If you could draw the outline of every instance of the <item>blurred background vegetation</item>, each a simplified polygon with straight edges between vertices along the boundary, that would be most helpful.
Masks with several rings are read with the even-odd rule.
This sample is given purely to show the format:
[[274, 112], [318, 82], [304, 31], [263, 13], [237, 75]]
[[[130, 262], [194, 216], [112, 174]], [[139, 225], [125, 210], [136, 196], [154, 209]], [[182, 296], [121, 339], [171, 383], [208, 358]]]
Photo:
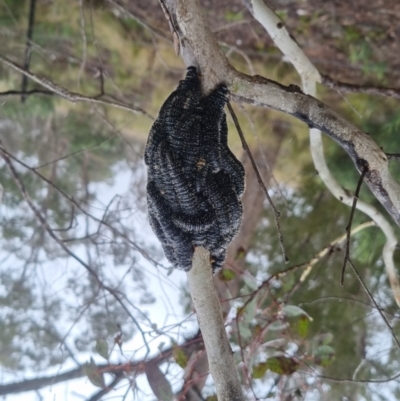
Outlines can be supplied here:
[[[8, 91], [22, 91], [22, 75], [0, 62], [0, 139], [3, 147], [30, 168], [14, 162], [22, 183], [50, 227], [78, 257], [85, 260], [106, 284], [116, 288], [149, 336], [159, 337], [169, 344], [177, 332], [151, 324], [151, 307], [144, 316], [141, 310], [157, 301], [148, 277], [162, 275], [168, 283], [170, 272], [150, 231], [140, 229], [145, 217], [145, 172], [142, 156], [152, 118], [184, 73], [182, 61], [175, 56], [166, 19], [157, 0], [110, 1], [102, 0], [36, 0], [32, 39], [27, 41], [30, 0], [0, 0], [0, 54], [23, 66], [29, 49], [29, 70], [73, 92], [138, 106], [149, 115], [91, 103], [73, 103], [49, 94], [11, 95]], [[387, 378], [399, 372], [399, 353], [381, 319], [355, 277], [347, 272], [344, 289], [338, 284], [344, 253], [342, 246], [334, 246], [303, 283], [299, 281], [303, 270], [296, 269], [271, 281], [246, 307], [231, 339], [240, 362], [242, 348], [260, 398], [323, 400], [395, 400], [400, 398], [400, 387], [396, 381], [385, 384], [338, 382], [265, 366], [265, 359], [279, 350], [300, 360], [302, 372], [310, 367], [326, 377], [370, 381]], [[123, 306], [50, 237], [29, 207], [4, 162], [0, 160], [0, 182], [4, 189], [0, 229], [2, 244], [0, 256], [0, 369], [6, 382], [48, 373], [50, 368], [82, 364], [94, 351], [95, 342], [103, 338], [111, 343], [122, 332], [125, 344], [138, 335], [138, 328]], [[377, 4], [363, 0], [351, 2], [314, 0], [273, 0], [272, 5], [320, 72], [349, 83], [400, 87], [399, 6], [396, 0]], [[263, 159], [262, 167], [274, 170], [269, 186], [282, 217], [282, 228], [291, 265], [305, 262], [343, 234], [351, 211], [332, 197], [316, 174], [308, 150], [308, 128], [292, 118], [270, 110], [235, 105], [241, 125], [252, 149], [278, 148], [275, 160]], [[243, 72], [262, 75], [285, 84], [300, 83], [297, 76], [239, 0], [203, 1], [204, 9], [221, 46], [235, 67]], [[398, 100], [359, 94], [345, 94], [319, 87], [320, 98], [366, 132], [388, 153], [399, 152], [400, 109]], [[239, 275], [234, 265], [225, 266], [232, 274], [222, 274], [222, 281], [240, 280], [233, 308], [241, 309], [250, 293], [265, 279], [285, 268], [270, 208], [266, 205], [253, 231], [250, 246], [237, 256], [248, 275]], [[357, 234], [352, 241], [351, 256], [379, 305], [384, 310], [396, 334], [400, 335], [399, 312], [393, 299], [381, 257], [384, 235], [374, 226]], [[327, 163], [342, 186], [354, 192], [359, 176], [346, 153], [328, 138], [324, 140]], [[228, 116], [230, 145], [238, 158], [244, 158], [234, 126]], [[114, 361], [134, 360], [137, 352], [134, 341], [124, 353], [114, 346]], [[179, 293], [184, 302], [177, 325], [192, 311], [185, 283]], [[365, 186], [360, 197], [387, 215]], [[394, 176], [400, 178], [400, 164], [392, 161], [390, 167]], [[369, 220], [356, 211], [353, 226]], [[267, 349], [270, 341], [281, 341], [272, 354]], [[43, 88], [28, 80], [26, 91]], [[285, 309], [285, 305], [297, 305], [301, 310]], [[399, 251], [395, 252], [395, 264], [400, 265]], [[133, 391], [135, 399], [148, 399]]]

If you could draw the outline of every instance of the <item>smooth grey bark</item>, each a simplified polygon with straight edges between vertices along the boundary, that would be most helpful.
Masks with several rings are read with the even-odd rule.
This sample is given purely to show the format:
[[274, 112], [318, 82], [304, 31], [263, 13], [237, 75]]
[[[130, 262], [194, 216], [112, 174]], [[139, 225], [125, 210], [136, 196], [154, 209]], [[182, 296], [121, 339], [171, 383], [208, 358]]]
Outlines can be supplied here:
[[201, 330], [207, 353], [210, 371], [215, 383], [216, 390], [219, 401], [244, 401], [244, 399], [232, 351], [227, 336], [221, 310], [220, 304], [214, 283], [209, 251], [202, 247], [196, 247], [194, 254], [193, 261], [191, 270], [187, 274], [191, 295]]

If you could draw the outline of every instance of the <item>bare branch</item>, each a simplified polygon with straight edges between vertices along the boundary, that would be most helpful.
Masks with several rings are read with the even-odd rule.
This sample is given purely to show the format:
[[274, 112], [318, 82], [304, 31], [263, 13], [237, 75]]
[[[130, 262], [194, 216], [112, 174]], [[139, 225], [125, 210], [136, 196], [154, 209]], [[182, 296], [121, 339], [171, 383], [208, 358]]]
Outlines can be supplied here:
[[386, 155], [388, 158], [388, 160], [400, 160], [400, 154], [396, 153], [392, 154], [394, 153], [386, 153]]
[[[30, 0], [29, 19], [27, 34], [27, 39], [25, 53], [24, 66], [24, 70], [29, 70], [29, 67], [31, 55], [31, 44], [33, 32], [36, 4], [36, 0]], [[22, 94], [21, 98], [21, 102], [24, 103], [26, 98], [24, 92], [26, 92], [27, 86], [27, 77], [24, 75], [22, 78], [22, 85], [21, 90]]]
[[338, 90], [345, 93], [363, 93], [373, 95], [383, 96], [396, 98], [400, 98], [400, 89], [375, 86], [370, 86], [358, 85], [347, 83], [340, 82], [333, 79], [327, 75], [321, 75], [321, 83], [330, 88]]
[[343, 286], [344, 284], [344, 278], [345, 270], [347, 263], [350, 259], [350, 244], [351, 228], [357, 203], [359, 196], [359, 194], [363, 180], [367, 171], [367, 167], [365, 167], [359, 179], [354, 196], [353, 203], [348, 223], [346, 227], [346, 244], [345, 255], [341, 274], [340, 285]]
[[[150, 31], [154, 35], [160, 39], [166, 41], [170, 41], [166, 32], [162, 30], [158, 27], [153, 26], [146, 22], [142, 16], [139, 16], [133, 13], [117, 1], [115, 0], [107, 0], [107, 2], [113, 5], [123, 14], [127, 16], [132, 19], [144, 28]], [[141, 9], [135, 6], [135, 12], [139, 14]]]
[[286, 263], [289, 260], [286, 253], [283, 236], [280, 224], [280, 212], [276, 208], [273, 202], [263, 181], [260, 173], [256, 163], [252, 155], [245, 138], [240, 126], [239, 122], [233, 109], [228, 101], [227, 105], [241, 140], [243, 149], [245, 150], [250, 160], [260, 186], [265, 194], [266, 197], [273, 211], [274, 215], [280, 243], [283, 256]]
[[[300, 278], [300, 282], [303, 282], [307, 277], [311, 271], [312, 267], [317, 263], [330, 252], [338, 245], [346, 239], [348, 235], [347, 231], [345, 234], [331, 242], [331, 243], [316, 255], [306, 264], [302, 264], [301, 266], [306, 268], [302, 274]], [[350, 237], [362, 230], [369, 227], [377, 225], [374, 221], [368, 221], [350, 230]], [[297, 265], [296, 267], [301, 267]]]
[[[261, 289], [270, 283], [273, 279], [281, 277], [295, 270], [303, 268], [305, 269], [301, 275], [299, 280], [299, 284], [303, 283], [309, 275], [313, 267], [323, 258], [332, 252], [333, 249], [344, 241], [347, 237], [347, 233], [332, 241], [312, 258], [309, 261], [298, 264], [293, 265], [270, 276], [259, 285], [257, 289], [250, 293], [246, 295], [247, 299], [242, 308], [244, 308], [251, 302]], [[369, 221], [358, 226], [351, 230], [351, 236], [367, 228], [375, 225], [374, 221]]]
[[357, 270], [351, 259], [348, 259], [349, 263], [352, 268], [354, 273], [362, 286], [367, 294], [369, 298], [374, 305], [378, 312], [381, 316], [385, 324], [389, 330], [398, 348], [400, 349], [400, 343], [397, 337], [394, 332], [394, 331], [381, 309], [377, 303], [366, 285]]
[[[82, 46], [82, 60], [78, 77], [78, 82], [80, 86], [81, 79], [85, 69], [87, 54], [87, 44], [86, 29], [84, 11], [84, 7], [83, 0], [79, 0], [80, 10], [80, 15], [81, 33], [83, 45]], [[29, 68], [25, 68], [26, 71]], [[102, 79], [102, 74], [101, 77]]]
[[74, 103], [81, 102], [86, 102], [107, 105], [128, 111], [142, 114], [153, 120], [154, 118], [144, 110], [139, 107], [120, 102], [115, 100], [111, 101], [95, 97], [91, 97], [72, 92], [54, 83], [48, 79], [43, 77], [40, 77], [31, 72], [26, 70], [22, 67], [0, 54], [0, 61], [34, 81], [54, 93]]
[[193, 258], [192, 268], [187, 274], [191, 295], [193, 301], [206, 349], [209, 363], [210, 371], [215, 383], [216, 388], [219, 401], [244, 401], [243, 395], [231, 349], [227, 336], [218, 297], [215, 288], [212, 274], [212, 270], [209, 251], [201, 247], [196, 247]]
[[26, 91], [21, 91], [11, 90], [3, 92], [0, 92], [0, 97], [11, 96], [18, 95], [22, 95], [27, 96], [37, 94], [50, 95], [54, 95], [55, 93], [51, 91], [44, 90], [38, 89], [34, 89]]

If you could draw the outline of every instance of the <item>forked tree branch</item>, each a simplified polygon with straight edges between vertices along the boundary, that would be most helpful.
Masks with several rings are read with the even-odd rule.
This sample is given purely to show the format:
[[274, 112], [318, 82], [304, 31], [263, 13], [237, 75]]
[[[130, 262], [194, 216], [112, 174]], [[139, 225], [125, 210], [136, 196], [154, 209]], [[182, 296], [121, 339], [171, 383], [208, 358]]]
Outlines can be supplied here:
[[221, 50], [207, 24], [198, 0], [179, 0], [171, 1], [167, 4], [176, 3], [176, 16], [182, 39], [181, 48], [185, 63], [196, 63], [205, 79], [203, 80], [206, 91], [210, 90], [219, 83], [224, 82], [228, 87], [234, 99], [245, 102], [281, 111], [291, 115], [305, 122], [311, 128], [319, 129], [336, 141], [349, 155], [360, 173], [363, 165], [368, 165], [365, 181], [375, 196], [386, 209], [396, 223], [400, 226], [400, 186], [389, 173], [388, 160], [385, 154], [370, 136], [345, 119], [325, 104], [311, 96], [305, 94], [295, 86], [286, 87], [278, 83], [259, 76], [251, 77], [241, 73], [232, 67]]

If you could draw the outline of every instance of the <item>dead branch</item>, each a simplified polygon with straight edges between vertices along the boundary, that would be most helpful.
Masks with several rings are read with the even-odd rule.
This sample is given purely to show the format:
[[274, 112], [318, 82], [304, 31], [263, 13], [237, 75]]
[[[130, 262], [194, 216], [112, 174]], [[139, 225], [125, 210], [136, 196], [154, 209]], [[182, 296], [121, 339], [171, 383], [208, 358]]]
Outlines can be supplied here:
[[27, 97], [26, 96], [38, 94], [47, 95], [54, 95], [55, 93], [51, 91], [44, 90], [38, 89], [31, 89], [33, 90], [22, 91], [12, 90], [1, 92], [0, 93], [0, 97], [11, 96], [19, 95], [23, 96]]
[[335, 80], [327, 75], [321, 74], [321, 83], [328, 87], [339, 91], [345, 93], [363, 93], [373, 95], [383, 96], [387, 97], [400, 98], [400, 89], [376, 86], [357, 85], [355, 84], [345, 83]]
[[373, 304], [382, 318], [385, 324], [389, 330], [391, 335], [397, 346], [400, 350], [400, 343], [392, 327], [384, 314], [374, 298], [366, 285], [358, 272], [358, 271], [353, 263], [349, 257], [348, 261], [353, 271], [357, 278]]
[[243, 133], [239, 124], [239, 122], [233, 109], [228, 101], [227, 105], [230, 112], [236, 128], [239, 134], [242, 144], [243, 149], [245, 150], [250, 160], [260, 186], [262, 189], [273, 211], [279, 239], [284, 260], [286, 263], [289, 260], [286, 253], [283, 236], [280, 224], [280, 212], [276, 208], [273, 202], [263, 181], [260, 173], [256, 163], [252, 155]]
[[[31, 57], [31, 44], [33, 32], [36, 4], [36, 0], [30, 0], [29, 18], [27, 34], [27, 39], [25, 52], [24, 67], [25, 70], [29, 70], [29, 66]], [[24, 103], [26, 98], [24, 93], [27, 89], [27, 77], [23, 74], [22, 81], [21, 91], [22, 93], [21, 98], [21, 102]]]
[[350, 259], [350, 244], [351, 228], [357, 203], [359, 196], [359, 194], [363, 180], [367, 170], [367, 168], [365, 167], [359, 179], [354, 196], [353, 203], [348, 223], [346, 227], [346, 242], [345, 255], [341, 274], [340, 285], [343, 286], [344, 284], [344, 276], [347, 263]]

